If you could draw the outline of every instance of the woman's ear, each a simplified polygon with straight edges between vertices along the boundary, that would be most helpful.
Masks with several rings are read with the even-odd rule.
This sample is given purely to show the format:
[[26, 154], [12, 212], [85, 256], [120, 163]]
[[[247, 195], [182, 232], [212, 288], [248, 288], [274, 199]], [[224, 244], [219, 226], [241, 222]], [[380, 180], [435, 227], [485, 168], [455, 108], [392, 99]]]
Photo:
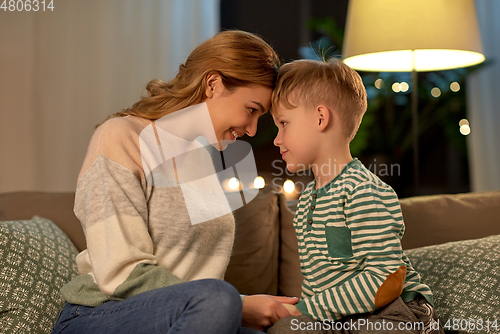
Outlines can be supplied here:
[[205, 79], [206, 85], [206, 89], [205, 93], [207, 97], [208, 98], [212, 98], [217, 88], [217, 86], [221, 84], [222, 80], [220, 76], [217, 72], [211, 72], [209, 73], [208, 73]]
[[318, 121], [318, 130], [320, 131], [324, 131], [328, 125], [330, 121], [331, 118], [330, 111], [327, 107], [323, 105], [320, 105], [316, 107], [316, 113]]

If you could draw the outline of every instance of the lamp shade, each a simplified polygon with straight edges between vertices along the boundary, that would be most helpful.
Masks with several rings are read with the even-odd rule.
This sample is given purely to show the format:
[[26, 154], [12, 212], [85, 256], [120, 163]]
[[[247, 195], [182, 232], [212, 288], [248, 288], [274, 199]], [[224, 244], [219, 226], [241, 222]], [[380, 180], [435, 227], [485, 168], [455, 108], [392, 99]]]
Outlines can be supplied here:
[[473, 65], [480, 63], [485, 59], [483, 52], [475, 11], [474, 0], [350, 0], [348, 10], [343, 50], [343, 56], [345, 63], [354, 69], [368, 71], [426, 71], [452, 69]]

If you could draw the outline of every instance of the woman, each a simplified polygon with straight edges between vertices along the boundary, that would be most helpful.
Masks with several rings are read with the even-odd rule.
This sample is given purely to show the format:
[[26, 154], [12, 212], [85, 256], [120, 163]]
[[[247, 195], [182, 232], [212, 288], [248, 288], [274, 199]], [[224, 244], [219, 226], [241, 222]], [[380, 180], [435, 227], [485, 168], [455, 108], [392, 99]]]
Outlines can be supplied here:
[[[190, 192], [198, 186], [182, 180], [187, 171], [198, 168], [178, 157], [182, 153], [195, 151], [201, 147], [196, 138], [202, 136], [218, 149], [223, 150], [227, 144], [244, 135], [255, 136], [258, 118], [269, 109], [272, 90], [276, 79], [278, 58], [272, 48], [257, 36], [242, 31], [225, 31], [204, 42], [193, 51], [174, 79], [168, 83], [152, 80], [146, 88], [148, 94], [124, 112], [118, 113], [98, 127], [92, 139], [78, 179], [75, 202], [75, 212], [85, 231], [87, 248], [76, 257], [80, 274], [62, 288], [61, 293], [67, 302], [52, 333], [240, 333], [255, 333], [290, 314], [281, 303], [295, 303], [297, 299], [262, 295], [240, 297], [234, 287], [221, 280], [228, 264], [234, 237], [234, 219], [230, 213], [209, 216], [206, 209], [188, 207]], [[192, 218], [199, 215], [208, 217], [194, 223]]]

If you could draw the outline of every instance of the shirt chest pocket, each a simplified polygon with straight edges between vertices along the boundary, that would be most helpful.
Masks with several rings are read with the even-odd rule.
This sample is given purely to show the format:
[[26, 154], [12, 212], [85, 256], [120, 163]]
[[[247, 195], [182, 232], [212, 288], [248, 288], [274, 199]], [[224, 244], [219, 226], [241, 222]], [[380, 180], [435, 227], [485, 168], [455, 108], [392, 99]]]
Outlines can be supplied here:
[[325, 226], [325, 233], [327, 244], [328, 251], [329, 255], [333, 258], [349, 258], [353, 256], [352, 246], [351, 239], [351, 230], [347, 226], [343, 225], [344, 226]]

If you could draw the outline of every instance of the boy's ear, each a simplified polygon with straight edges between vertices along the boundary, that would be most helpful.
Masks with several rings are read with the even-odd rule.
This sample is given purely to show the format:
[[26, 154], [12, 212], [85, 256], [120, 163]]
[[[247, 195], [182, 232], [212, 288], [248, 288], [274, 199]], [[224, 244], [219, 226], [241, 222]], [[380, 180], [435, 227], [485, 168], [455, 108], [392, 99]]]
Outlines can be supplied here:
[[328, 125], [330, 121], [330, 117], [331, 117], [330, 111], [327, 107], [323, 105], [320, 105], [316, 107], [316, 111], [318, 122], [318, 130], [320, 131], [324, 131]]

